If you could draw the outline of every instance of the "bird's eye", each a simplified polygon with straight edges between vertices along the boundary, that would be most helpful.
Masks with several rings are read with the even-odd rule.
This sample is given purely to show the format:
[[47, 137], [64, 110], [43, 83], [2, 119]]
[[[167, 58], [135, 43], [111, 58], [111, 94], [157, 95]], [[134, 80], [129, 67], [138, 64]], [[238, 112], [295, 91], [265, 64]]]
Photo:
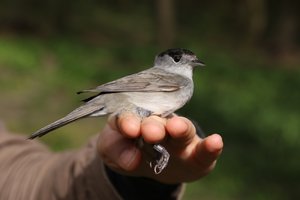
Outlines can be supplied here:
[[175, 62], [179, 62], [182, 56], [180, 55], [175, 55], [174, 54], [173, 59]]

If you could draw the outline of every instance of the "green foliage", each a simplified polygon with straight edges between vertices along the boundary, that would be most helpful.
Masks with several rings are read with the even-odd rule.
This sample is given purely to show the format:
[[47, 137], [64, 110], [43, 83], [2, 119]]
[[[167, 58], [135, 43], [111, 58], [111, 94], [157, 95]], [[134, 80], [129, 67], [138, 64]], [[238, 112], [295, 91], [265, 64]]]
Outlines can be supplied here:
[[[300, 164], [298, 152], [300, 151], [300, 119], [299, 20], [298, 1], [225, 1], [214, 3], [203, 1], [111, 1], [69, 1], [47, 0], [41, 2], [21, 0], [0, 1], [0, 120], [4, 121], [10, 130], [27, 134], [64, 115], [77, 106], [85, 96], [75, 96], [78, 90], [93, 87], [114, 79], [149, 67], [153, 62], [154, 55], [170, 42], [173, 46], [184, 47], [192, 50], [207, 64], [206, 68], [195, 70], [195, 93], [190, 103], [179, 112], [197, 121], [207, 133], [221, 133], [225, 143], [225, 148], [215, 171], [207, 177], [199, 181], [188, 185], [185, 199], [299, 199], [300, 177]], [[106, 119], [86, 119], [62, 128], [41, 139], [56, 151], [77, 148], [85, 143], [89, 137], [99, 131]], [[169, 2], [169, 6], [159, 9], [163, 6], [163, 2]], [[164, 15], [160, 14], [159, 10], [163, 10]]]
[[[230, 54], [221, 55], [206, 59], [207, 67], [196, 75], [196, 94], [188, 106], [182, 110], [182, 114], [198, 120], [204, 130], [210, 133], [216, 132], [222, 134], [225, 144], [225, 148], [215, 173], [206, 179], [193, 184], [193, 187], [203, 188], [193, 195], [201, 196], [208, 189], [214, 188], [217, 194], [209, 195], [211, 198], [222, 199], [273, 199], [295, 199], [299, 196], [297, 190], [299, 184], [300, 160], [297, 159], [300, 146], [300, 107], [299, 103], [300, 97], [300, 89], [299, 70], [290, 70], [267, 68], [255, 60], [251, 60], [252, 68], [242, 67], [245, 63], [230, 60]], [[192, 193], [196, 191], [191, 189]]]
[[[204, 46], [199, 50], [195, 45], [193, 49], [208, 66], [195, 70], [195, 94], [190, 103], [180, 111], [181, 114], [197, 120], [207, 133], [218, 132], [224, 137], [225, 148], [216, 169], [212, 174], [198, 182], [189, 185], [184, 199], [251, 199], [297, 199], [298, 195], [300, 162], [298, 158], [298, 153], [300, 149], [300, 115], [299, 70], [287, 70], [283, 67], [275, 69], [268, 67], [268, 61], [259, 55], [250, 58], [246, 56], [237, 58], [232, 50], [226, 51]], [[145, 48], [133, 47], [129, 49], [122, 46], [99, 46], [64, 38], [47, 40], [28, 38], [6, 38], [0, 40], [0, 72], [1, 96], [0, 103], [1, 117], [8, 125], [12, 129], [29, 135], [34, 130], [60, 117], [79, 105], [82, 98], [74, 95], [77, 90], [88, 88], [143, 69], [152, 64], [155, 48]], [[87, 139], [102, 128], [106, 120], [90, 119], [67, 126], [44, 138], [43, 141], [47, 143], [55, 150], [60, 150], [79, 147], [84, 144]], [[141, 69], [141, 65], [147, 66]]]

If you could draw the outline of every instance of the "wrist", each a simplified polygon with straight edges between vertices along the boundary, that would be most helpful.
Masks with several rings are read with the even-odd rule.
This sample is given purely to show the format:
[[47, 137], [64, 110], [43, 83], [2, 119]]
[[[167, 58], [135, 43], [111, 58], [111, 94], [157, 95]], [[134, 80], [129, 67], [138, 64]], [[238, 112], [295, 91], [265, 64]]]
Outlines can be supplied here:
[[182, 189], [182, 184], [167, 184], [148, 178], [122, 175], [105, 166], [105, 170], [109, 179], [114, 186], [120, 195], [125, 199], [145, 199], [143, 200], [152, 199], [169, 199], [180, 194]]

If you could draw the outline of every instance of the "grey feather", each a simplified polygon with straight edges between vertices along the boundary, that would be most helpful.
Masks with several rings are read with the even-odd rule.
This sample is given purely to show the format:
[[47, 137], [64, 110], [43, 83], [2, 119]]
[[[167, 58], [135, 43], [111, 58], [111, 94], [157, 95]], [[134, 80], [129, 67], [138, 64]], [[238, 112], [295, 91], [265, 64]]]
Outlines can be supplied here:
[[72, 122], [87, 116], [92, 114], [101, 110], [105, 106], [101, 106], [93, 104], [85, 104], [78, 108], [73, 111], [66, 116], [44, 127], [40, 129], [31, 135], [28, 139], [33, 139], [37, 137], [40, 137], [46, 134], [51, 131], [61, 127]]
[[72, 122], [84, 117], [93, 116], [91, 117], [101, 116], [109, 114], [113, 114], [117, 115], [123, 112], [137, 112], [136, 115], [146, 116], [150, 114], [157, 115], [164, 117], [174, 112], [185, 104], [191, 97], [193, 93], [193, 83], [192, 76], [194, 67], [201, 64], [194, 54], [189, 51], [180, 49], [172, 49], [156, 56], [154, 64], [152, 68], [115, 80], [99, 86], [93, 89], [83, 90], [77, 93], [89, 92], [96, 93], [84, 100], [84, 104], [66, 116], [44, 127], [32, 134], [29, 138], [31, 139], [42, 136], [53, 130]]
[[142, 72], [130, 75], [105, 84], [99, 86], [93, 89], [83, 90], [77, 93], [91, 92], [100, 93], [130, 92], [170, 92], [178, 90], [187, 84], [188, 84], [187, 79], [182, 76], [178, 74], [171, 74], [162, 69], [156, 68], [152, 68]]

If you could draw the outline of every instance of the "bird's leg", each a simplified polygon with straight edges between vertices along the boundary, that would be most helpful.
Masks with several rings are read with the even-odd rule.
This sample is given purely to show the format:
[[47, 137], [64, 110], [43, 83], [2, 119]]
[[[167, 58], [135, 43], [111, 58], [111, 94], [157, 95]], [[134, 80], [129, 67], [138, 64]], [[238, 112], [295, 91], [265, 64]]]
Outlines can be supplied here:
[[[153, 169], [155, 174], [160, 174], [167, 166], [170, 156], [170, 155], [166, 149], [161, 145], [159, 144], [155, 144], [154, 146], [153, 144], [153, 149], [157, 151], [160, 155], [160, 158], [155, 160], [155, 164]], [[150, 163], [150, 167], [152, 167], [153, 163], [151, 161]]]
[[138, 141], [138, 145], [143, 151], [147, 161], [149, 162], [149, 166], [152, 168], [153, 168], [155, 174], [159, 174], [166, 168], [169, 161], [170, 155], [166, 149], [160, 144], [157, 144], [153, 145], [145, 143], [142, 138], [139, 138]]
[[[155, 144], [154, 146], [153, 144], [153, 149], [154, 149], [156, 154], [155, 159], [154, 161], [150, 162], [149, 161], [151, 169], [153, 167], [155, 175], [156, 174], [160, 174], [167, 166], [169, 161], [170, 155], [168, 151], [163, 146], [159, 144]], [[166, 113], [161, 117], [172, 118], [174, 115], [174, 113]]]
[[[143, 149], [147, 161], [148, 159], [149, 165], [152, 169], [153, 168], [155, 174], [159, 174], [166, 168], [169, 161], [170, 155], [166, 149], [160, 144], [156, 144], [152, 145], [145, 143], [142, 137], [141, 136], [138, 140], [138, 144], [139, 148]], [[143, 118], [148, 117], [152, 114], [152, 112], [139, 107], [137, 107], [136, 110], [137, 114]], [[163, 115], [158, 115], [161, 117], [165, 117], [170, 118], [174, 115], [171, 113], [166, 113]]]

